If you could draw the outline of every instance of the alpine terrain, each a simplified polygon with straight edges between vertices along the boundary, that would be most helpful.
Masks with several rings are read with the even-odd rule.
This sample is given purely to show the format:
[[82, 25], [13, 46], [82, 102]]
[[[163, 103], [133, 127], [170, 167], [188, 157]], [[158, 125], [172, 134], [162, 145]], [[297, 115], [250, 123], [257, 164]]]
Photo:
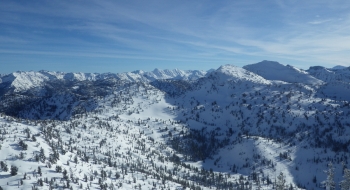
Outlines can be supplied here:
[[138, 71], [123, 73], [68, 73], [49, 71], [23, 71], [0, 75], [0, 189], [198, 189], [350, 189], [350, 132], [350, 68], [338, 66], [334, 68], [315, 66], [305, 70], [271, 61], [263, 61], [258, 63], [239, 67], [232, 65], [224, 65], [209, 71], [197, 71], [168, 70]]

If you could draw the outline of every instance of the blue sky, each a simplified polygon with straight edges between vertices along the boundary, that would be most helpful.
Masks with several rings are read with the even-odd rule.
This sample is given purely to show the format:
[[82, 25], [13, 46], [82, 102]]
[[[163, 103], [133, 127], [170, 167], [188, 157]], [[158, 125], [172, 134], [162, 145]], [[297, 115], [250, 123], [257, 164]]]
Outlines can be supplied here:
[[297, 1], [293, 0], [187, 0], [80, 0], [73, 1], [61, 0], [39, 0], [35, 1], [19, 0], [0, 0], [0, 73], [9, 73], [14, 71], [45, 70], [69, 72], [123, 72], [137, 70], [151, 71], [155, 68], [166, 69], [192, 69], [205, 70], [227, 64], [242, 66], [265, 60], [271, 60], [305, 69], [310, 66], [319, 65], [330, 67], [337, 65], [350, 66], [350, 1], [324, 0]]

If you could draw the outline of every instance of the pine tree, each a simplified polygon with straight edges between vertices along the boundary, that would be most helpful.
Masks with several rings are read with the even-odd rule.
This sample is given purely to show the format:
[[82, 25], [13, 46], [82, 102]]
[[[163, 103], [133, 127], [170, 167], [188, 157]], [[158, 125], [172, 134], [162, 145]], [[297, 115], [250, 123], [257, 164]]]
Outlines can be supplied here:
[[330, 162], [328, 165], [328, 170], [324, 172], [327, 174], [327, 179], [323, 182], [325, 186], [326, 190], [335, 190], [334, 174], [334, 168], [332, 163]]
[[10, 174], [13, 176], [17, 175], [18, 169], [16, 166], [12, 165], [11, 164], [11, 169]]
[[67, 170], [65, 168], [62, 173], [63, 175], [63, 177], [66, 181], [68, 179], [67, 172]]
[[42, 174], [40, 166], [38, 166], [38, 173], [41, 177], [42, 175]]
[[40, 177], [37, 182], [37, 183], [39, 186], [43, 186], [43, 181]]
[[6, 163], [2, 161], [0, 161], [0, 166], [3, 171], [7, 172], [8, 171], [8, 167]]
[[276, 187], [277, 190], [284, 190], [285, 185], [286, 181], [284, 174], [281, 172], [277, 178]]
[[32, 141], [35, 142], [36, 142], [36, 138], [33, 134], [32, 136]]
[[41, 161], [42, 162], [44, 163], [46, 159], [45, 152], [44, 154], [44, 149], [42, 148], [40, 149], [39, 158]]
[[344, 174], [343, 176], [344, 180], [340, 182], [341, 190], [349, 190], [350, 188], [350, 170], [346, 168], [344, 170]]
[[118, 179], [120, 178], [120, 174], [117, 172], [116, 171], [115, 178]]
[[58, 165], [56, 165], [56, 172], [61, 172], [62, 171], [62, 167]]

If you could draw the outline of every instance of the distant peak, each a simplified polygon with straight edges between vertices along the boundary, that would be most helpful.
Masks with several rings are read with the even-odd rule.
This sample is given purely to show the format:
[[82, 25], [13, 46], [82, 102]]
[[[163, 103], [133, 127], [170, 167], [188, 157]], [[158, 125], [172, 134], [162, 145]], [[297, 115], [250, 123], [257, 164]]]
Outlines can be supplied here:
[[257, 64], [262, 64], [267, 65], [265, 64], [272, 65], [282, 65], [282, 64], [276, 61], [263, 60], [263, 61], [256, 63]]
[[225, 64], [227, 65], [222, 65], [218, 68], [220, 69], [229, 68], [234, 68], [238, 67], [230, 64]]
[[138, 74], [143, 74], [145, 72], [142, 70], [134, 70], [136, 71], [132, 71], [131, 73]]
[[338, 66], [334, 66], [334, 67], [330, 69], [335, 70], [341, 70], [347, 68], [347, 67], [340, 65], [336, 65]]
[[312, 66], [308, 69], [311, 70], [323, 70], [326, 68], [322, 66]]
[[304, 71], [294, 67], [295, 66], [281, 64], [275, 61], [265, 61], [267, 60], [254, 64], [244, 66], [243, 68], [252, 72], [259, 75], [268, 80], [275, 80], [282, 81], [290, 83], [295, 83], [316, 84], [322, 84], [322, 81], [319, 80], [313, 77]]
[[260, 62], [267, 62], [278, 63], [280, 63], [276, 61], [264, 60]]

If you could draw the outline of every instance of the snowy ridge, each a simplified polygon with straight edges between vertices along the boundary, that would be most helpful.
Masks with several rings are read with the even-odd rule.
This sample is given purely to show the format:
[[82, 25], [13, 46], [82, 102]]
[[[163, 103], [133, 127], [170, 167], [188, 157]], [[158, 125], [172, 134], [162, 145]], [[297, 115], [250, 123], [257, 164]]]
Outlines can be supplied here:
[[232, 65], [226, 65], [219, 67], [217, 70], [210, 73], [209, 76], [216, 77], [222, 82], [227, 81], [236, 81], [234, 82], [241, 81], [247, 81], [260, 84], [270, 84], [270, 81], [266, 80], [260, 76], [253, 73], [242, 68]]
[[291, 83], [301, 83], [313, 85], [320, 85], [324, 83], [322, 81], [311, 76], [306, 72], [289, 65], [285, 66], [277, 62], [271, 61], [265, 61], [267, 60], [254, 64], [244, 66], [243, 68], [259, 75], [263, 77], [268, 80], [277, 80], [286, 82]]
[[316, 66], [314, 67], [310, 67], [307, 71], [310, 75], [314, 76], [314, 77], [326, 82], [331, 82], [338, 81], [350, 83], [350, 69], [348, 68], [338, 69], [334, 70], [332, 69], [328, 69], [320, 66]]
[[155, 69], [154, 71], [148, 72], [139, 71], [122, 73], [112, 74], [114, 73], [104, 73], [100, 74], [96, 73], [68, 73], [58, 72], [42, 71], [36, 72], [32, 71], [28, 72], [15, 72], [7, 75], [1, 76], [0, 81], [0, 85], [5, 86], [8, 88], [13, 88], [15, 92], [18, 92], [41, 86], [46, 82], [55, 80], [78, 81], [89, 81], [104, 80], [110, 78], [114, 78], [119, 80], [123, 80], [131, 82], [150, 82], [156, 80], [164, 79], [185, 80], [195, 80], [205, 76], [206, 72], [202, 71], [192, 70], [194, 71], [184, 71], [176, 69], [172, 70], [163, 70]]
[[9, 87], [11, 87], [15, 89], [15, 91], [21, 91], [40, 86], [50, 79], [50, 77], [48, 77], [38, 72], [16, 72], [12, 73], [3, 77], [2, 78], [2, 84], [10, 84]]
[[332, 67], [331, 70], [339, 70], [347, 68], [347, 67], [339, 65]]
[[197, 70], [193, 70], [185, 71], [176, 69], [172, 70], [167, 69], [163, 70], [156, 69], [151, 72], [145, 72], [143, 75], [152, 80], [167, 79], [189, 80], [195, 80], [197, 79], [205, 76], [206, 72]]

